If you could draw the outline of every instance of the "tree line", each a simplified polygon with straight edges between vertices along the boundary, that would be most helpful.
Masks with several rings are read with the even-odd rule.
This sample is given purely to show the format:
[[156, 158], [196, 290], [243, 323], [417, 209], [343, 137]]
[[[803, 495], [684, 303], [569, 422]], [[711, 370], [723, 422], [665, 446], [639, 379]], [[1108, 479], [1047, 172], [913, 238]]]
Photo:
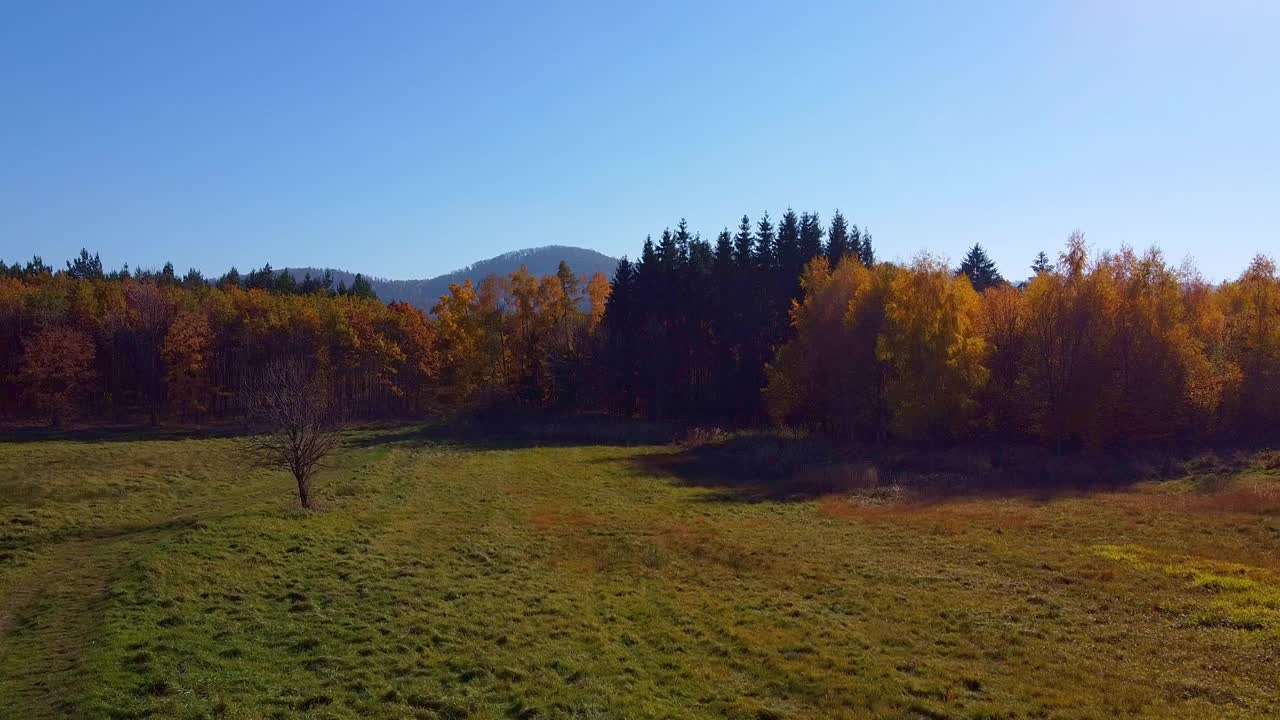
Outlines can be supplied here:
[[215, 281], [174, 277], [170, 265], [158, 272], [103, 272], [99, 258], [86, 252], [58, 272], [38, 260], [0, 268], [0, 414], [6, 419], [40, 416], [56, 426], [71, 416], [123, 421], [142, 415], [155, 424], [164, 419], [180, 422], [239, 417], [245, 411], [239, 390], [279, 359], [304, 358], [309, 371], [322, 377], [344, 417], [412, 417], [475, 400], [484, 391], [495, 391], [535, 406], [550, 406], [571, 395], [572, 364], [583, 362], [588, 337], [602, 312], [609, 285], [606, 277], [578, 277], [563, 263], [558, 274], [536, 278], [523, 269], [506, 278], [489, 277], [474, 287], [470, 281], [452, 287], [431, 315], [408, 303], [380, 303], [358, 276], [352, 288], [333, 288], [264, 269], [239, 276], [234, 270]]
[[578, 276], [563, 262], [558, 272], [539, 277], [525, 270], [454, 284], [429, 313], [403, 303], [381, 304], [367, 286], [333, 289], [328, 278], [296, 280], [268, 267], [207, 280], [195, 273], [103, 271], [101, 261], [85, 252], [57, 272], [39, 260], [0, 268], [0, 394], [5, 414], [61, 419], [73, 415], [118, 419], [142, 412], [154, 422], [238, 416], [235, 389], [277, 357], [305, 356], [349, 417], [415, 417], [434, 411], [484, 407], [606, 411], [623, 415], [735, 426], [774, 424], [807, 428], [842, 440], [941, 443], [974, 439], [1036, 440], [1060, 449], [1133, 445], [1187, 438], [1206, 440], [1273, 436], [1280, 425], [1280, 284], [1273, 261], [1259, 255], [1235, 281], [1207, 283], [1189, 266], [1171, 267], [1156, 250], [1091, 254], [1083, 236], [1075, 233], [1055, 261], [1039, 252], [1028, 281], [1010, 285], [979, 245], [955, 269], [927, 254], [905, 264], [879, 261], [870, 234], [837, 212], [824, 224], [817, 213], [787, 210], [778, 219], [745, 217], [711, 241], [691, 232], [684, 221], [645, 242], [636, 260], [621, 259], [612, 278]]

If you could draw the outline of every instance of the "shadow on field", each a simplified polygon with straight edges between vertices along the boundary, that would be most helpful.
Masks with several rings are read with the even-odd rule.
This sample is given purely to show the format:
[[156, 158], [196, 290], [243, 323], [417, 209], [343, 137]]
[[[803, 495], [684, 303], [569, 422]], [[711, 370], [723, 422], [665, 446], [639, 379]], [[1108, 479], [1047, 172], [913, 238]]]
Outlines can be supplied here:
[[[966, 497], [1017, 496], [1037, 501], [1121, 489], [1140, 481], [1189, 477], [1221, 478], [1255, 464], [1256, 454], [1250, 450], [1202, 451], [1193, 456], [1173, 449], [1154, 449], [1124, 454], [1080, 453], [1058, 456], [1039, 446], [1001, 443], [933, 450], [887, 447], [836, 447], [813, 438], [766, 433], [724, 435], [709, 441], [682, 445], [674, 452], [657, 452], [627, 459], [643, 472], [672, 476], [680, 484], [718, 491], [706, 499], [713, 502], [800, 501], [828, 495], [857, 493], [873, 497], [901, 498], [920, 505]], [[1202, 490], [1215, 492], [1210, 481]]]

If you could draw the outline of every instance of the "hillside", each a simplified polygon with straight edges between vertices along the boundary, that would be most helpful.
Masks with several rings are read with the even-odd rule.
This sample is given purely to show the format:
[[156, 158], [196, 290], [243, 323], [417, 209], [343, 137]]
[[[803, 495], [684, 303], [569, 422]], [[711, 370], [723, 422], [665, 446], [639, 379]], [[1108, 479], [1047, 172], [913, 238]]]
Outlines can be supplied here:
[[[425, 309], [430, 309], [442, 294], [446, 293], [450, 284], [459, 283], [468, 278], [477, 281], [490, 274], [505, 275], [517, 270], [524, 264], [532, 274], [539, 275], [554, 273], [562, 259], [577, 273], [591, 275], [599, 271], [611, 277], [617, 263], [617, 259], [587, 248], [552, 245], [517, 250], [479, 261], [453, 272], [426, 279], [394, 280], [369, 278], [378, 298], [387, 301], [406, 301]], [[323, 275], [325, 268], [302, 267], [289, 269], [299, 281], [309, 272], [314, 278]], [[334, 279], [335, 286], [340, 282], [350, 285], [356, 273], [344, 270], [329, 269]]]

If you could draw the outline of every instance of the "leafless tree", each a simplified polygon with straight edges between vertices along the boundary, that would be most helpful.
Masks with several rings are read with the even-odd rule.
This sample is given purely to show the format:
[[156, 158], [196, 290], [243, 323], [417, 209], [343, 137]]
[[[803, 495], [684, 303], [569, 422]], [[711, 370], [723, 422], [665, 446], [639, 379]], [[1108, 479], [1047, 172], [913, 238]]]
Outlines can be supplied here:
[[255, 463], [263, 467], [288, 470], [295, 478], [302, 508], [311, 509], [310, 483], [315, 474], [323, 465], [324, 460], [340, 443], [341, 419], [335, 410], [330, 386], [309, 369], [309, 365], [302, 357], [271, 361], [262, 374], [243, 383], [243, 399], [254, 434], [248, 440], [247, 448]]

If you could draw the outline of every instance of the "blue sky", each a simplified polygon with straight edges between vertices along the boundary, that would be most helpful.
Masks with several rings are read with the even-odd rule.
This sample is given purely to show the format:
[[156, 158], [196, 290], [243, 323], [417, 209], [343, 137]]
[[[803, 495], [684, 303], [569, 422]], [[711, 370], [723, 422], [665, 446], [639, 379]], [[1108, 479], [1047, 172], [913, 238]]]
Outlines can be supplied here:
[[68, 3], [52, 0], [0, 7], [0, 258], [41, 256], [59, 263], [86, 245], [109, 265], [198, 267], [209, 273], [261, 264], [337, 266], [397, 279], [435, 275], [506, 250], [558, 242], [635, 256], [644, 237], [684, 218], [709, 236], [746, 214], [815, 208], [826, 220], [836, 207], [873, 232], [882, 258], [908, 258], [924, 248], [957, 260], [969, 244], [982, 242], [1009, 276], [1021, 277], [1037, 250], [1057, 251], [1070, 231], [1080, 227], [1099, 248], [1158, 243], [1175, 262], [1190, 254], [1210, 278], [1235, 277], [1255, 252], [1280, 252], [1280, 2], [1093, 2], [677, 3], [181, 2]]

